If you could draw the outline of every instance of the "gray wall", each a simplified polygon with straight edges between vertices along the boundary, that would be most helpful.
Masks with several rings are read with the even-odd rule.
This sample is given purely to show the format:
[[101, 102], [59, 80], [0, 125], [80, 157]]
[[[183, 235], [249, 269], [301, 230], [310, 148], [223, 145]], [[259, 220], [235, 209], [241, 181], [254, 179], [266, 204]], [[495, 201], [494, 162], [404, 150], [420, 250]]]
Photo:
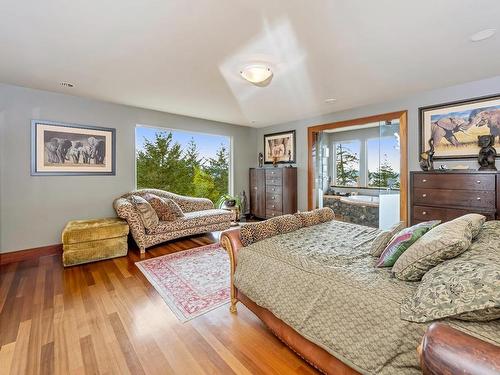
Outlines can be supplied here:
[[[68, 220], [113, 216], [112, 200], [123, 193], [135, 188], [135, 125], [139, 124], [225, 135], [233, 137], [234, 165], [234, 191], [239, 192], [248, 187], [248, 170], [255, 158], [255, 129], [109, 103], [67, 95], [0, 84], [0, 253], [60, 243], [61, 230]], [[116, 176], [30, 176], [30, 123], [32, 119], [40, 119], [117, 128]]]
[[[419, 149], [418, 108], [423, 106], [493, 94], [500, 93], [500, 76], [487, 79], [454, 86], [420, 93], [404, 98], [338, 112], [316, 117], [272, 126], [265, 128], [258, 129], [257, 136], [257, 152], [263, 152], [263, 143], [262, 138], [264, 134], [295, 129], [297, 138], [297, 154], [296, 158], [298, 170], [298, 209], [303, 210], [307, 209], [307, 128], [310, 126], [358, 118], [407, 109], [409, 126], [408, 136], [409, 170], [419, 170], [418, 159]], [[477, 163], [473, 161], [465, 161], [460, 164], [470, 164], [472, 168], [477, 168]], [[450, 166], [458, 162], [446, 161], [444, 163]]]

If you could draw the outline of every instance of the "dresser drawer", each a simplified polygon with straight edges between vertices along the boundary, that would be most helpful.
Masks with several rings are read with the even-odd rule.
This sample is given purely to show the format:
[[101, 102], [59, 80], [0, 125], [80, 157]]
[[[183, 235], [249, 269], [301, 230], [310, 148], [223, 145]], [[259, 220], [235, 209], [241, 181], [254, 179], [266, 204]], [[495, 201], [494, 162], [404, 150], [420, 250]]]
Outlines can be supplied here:
[[484, 212], [480, 210], [476, 211], [465, 209], [442, 208], [422, 206], [413, 206], [412, 213], [412, 223], [424, 221], [434, 220], [449, 221], [461, 216], [471, 213], [478, 213], [486, 216], [488, 220], [494, 220], [495, 216], [495, 211], [488, 212]]
[[281, 211], [283, 207], [281, 199], [280, 200], [276, 200], [266, 199], [266, 209], [270, 210]]
[[417, 188], [459, 190], [472, 190], [491, 191], [495, 191], [495, 175], [483, 174], [449, 174], [445, 173], [441, 174], [431, 174], [417, 173], [413, 175], [413, 187]]
[[266, 178], [266, 191], [269, 186], [277, 186], [281, 187], [282, 185], [282, 178], [278, 176], [277, 176], [273, 178]]
[[277, 177], [282, 178], [282, 170], [277, 168], [273, 168], [273, 169], [270, 168], [265, 170], [266, 179], [270, 179], [277, 178]]
[[266, 218], [270, 218], [283, 215], [282, 211], [277, 210], [267, 209], [266, 212]]
[[494, 210], [495, 208], [495, 191], [473, 191], [461, 190], [439, 189], [420, 189], [416, 188], [414, 191], [412, 204], [416, 205], [445, 207], [465, 207], [472, 211], [475, 208], [489, 209]]
[[276, 194], [281, 195], [282, 193], [282, 186], [274, 185], [268, 185], [270, 186], [266, 186], [266, 194]]
[[282, 202], [282, 198], [281, 194], [271, 193], [267, 192], [269, 193], [266, 193], [266, 202], [272, 203], [277, 202]]

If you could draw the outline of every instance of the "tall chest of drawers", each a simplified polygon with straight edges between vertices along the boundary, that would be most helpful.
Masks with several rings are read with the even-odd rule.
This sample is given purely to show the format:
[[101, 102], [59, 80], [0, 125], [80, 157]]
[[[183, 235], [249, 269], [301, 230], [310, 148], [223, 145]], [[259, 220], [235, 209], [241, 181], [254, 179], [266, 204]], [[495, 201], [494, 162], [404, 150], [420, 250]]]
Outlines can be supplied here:
[[500, 174], [496, 172], [463, 171], [435, 172], [411, 172], [410, 176], [411, 202], [411, 223], [415, 224], [423, 221], [432, 220], [448, 221], [468, 213], [479, 213], [485, 215], [488, 220], [500, 219]]
[[252, 216], [259, 218], [269, 218], [285, 214], [295, 213], [297, 210], [297, 168], [293, 167], [285, 167], [281, 168], [250, 168], [250, 212]]

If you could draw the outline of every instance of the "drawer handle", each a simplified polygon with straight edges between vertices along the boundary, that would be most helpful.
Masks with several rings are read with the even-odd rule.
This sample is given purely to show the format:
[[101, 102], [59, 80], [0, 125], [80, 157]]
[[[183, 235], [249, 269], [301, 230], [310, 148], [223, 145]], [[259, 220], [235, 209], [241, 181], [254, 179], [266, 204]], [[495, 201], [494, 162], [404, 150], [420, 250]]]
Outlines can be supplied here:
[[275, 208], [275, 205], [270, 206], [273, 208]]
[[477, 197], [477, 200], [480, 201], [481, 199], [481, 197]]
[[254, 186], [254, 190], [257, 190], [259, 188], [255, 187]]
[[423, 210], [422, 215], [426, 215], [427, 213], [428, 212], [424, 211]]
[[274, 196], [273, 195], [272, 200], [275, 200], [276, 197]]
[[477, 184], [481, 184], [481, 180], [477, 180], [477, 182], [476, 180]]
[[425, 194], [422, 194], [423, 199], [424, 198], [427, 197], [427, 194], [423, 193]]
[[428, 181], [426, 179], [422, 179], [422, 183], [426, 183]]

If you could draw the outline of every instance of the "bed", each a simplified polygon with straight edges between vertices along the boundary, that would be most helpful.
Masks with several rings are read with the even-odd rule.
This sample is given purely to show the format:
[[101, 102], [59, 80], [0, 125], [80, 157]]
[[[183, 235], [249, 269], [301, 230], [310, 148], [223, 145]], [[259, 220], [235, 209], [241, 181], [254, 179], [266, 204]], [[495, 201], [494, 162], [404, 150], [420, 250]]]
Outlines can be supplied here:
[[[243, 248], [238, 228], [221, 233], [221, 243], [229, 254], [231, 262], [231, 311], [236, 313], [236, 304], [239, 300], [252, 311], [283, 341], [298, 354], [324, 374], [392, 374], [445, 373], [457, 365], [463, 371], [470, 367], [470, 373], [497, 373], [500, 368], [500, 321], [480, 322], [469, 322], [449, 319], [437, 324], [409, 322], [400, 318], [400, 306], [402, 299], [412, 294], [419, 283], [401, 281], [393, 277], [389, 268], [374, 268], [375, 259], [367, 251], [378, 230], [373, 228], [337, 221], [330, 221], [264, 239]], [[500, 231], [500, 222], [494, 222], [472, 246], [481, 247], [481, 238], [486, 238], [489, 230]], [[493, 251], [500, 251], [500, 244]], [[468, 346], [474, 350], [462, 349]]]

